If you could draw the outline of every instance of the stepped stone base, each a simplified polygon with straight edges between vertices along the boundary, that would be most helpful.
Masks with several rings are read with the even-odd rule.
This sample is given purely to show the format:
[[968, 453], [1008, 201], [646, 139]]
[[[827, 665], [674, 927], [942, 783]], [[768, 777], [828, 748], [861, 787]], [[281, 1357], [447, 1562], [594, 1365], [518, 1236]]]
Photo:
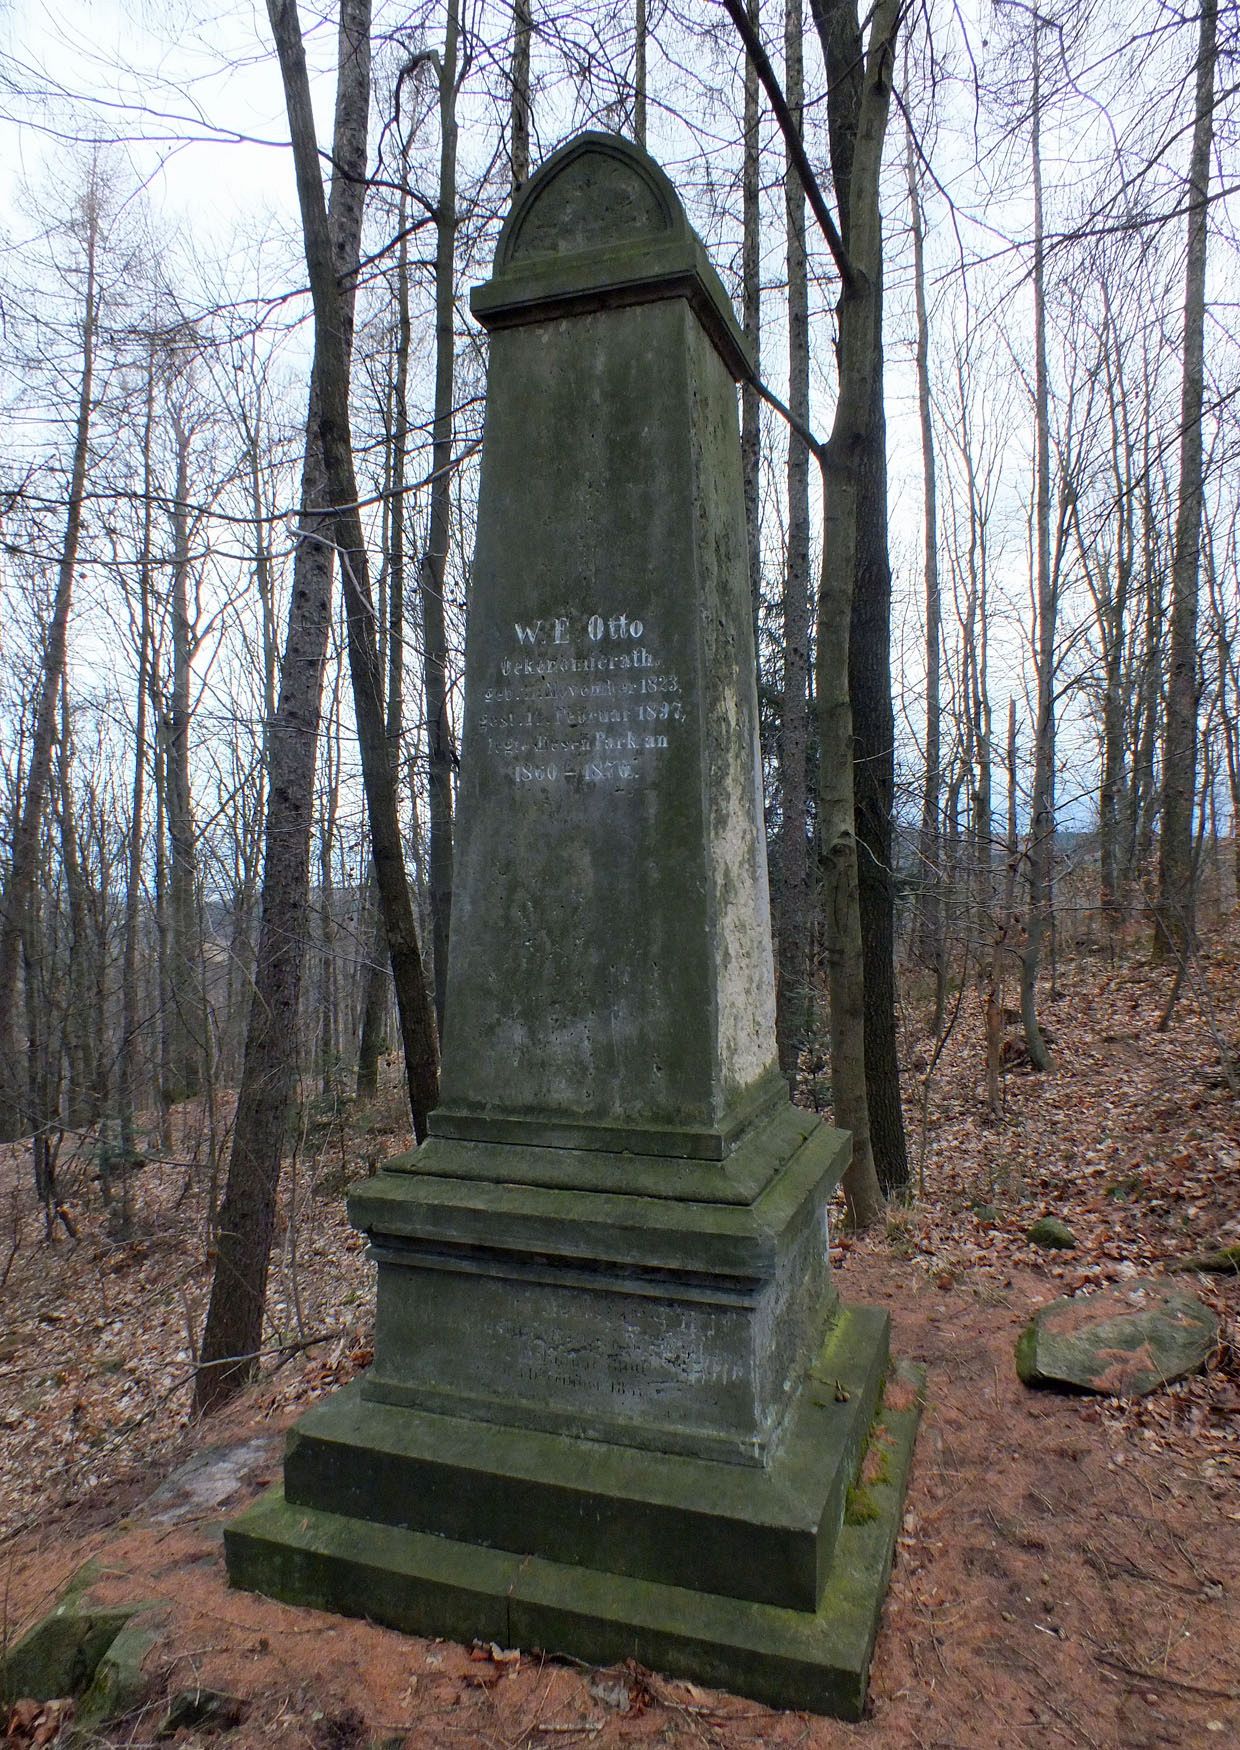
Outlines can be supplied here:
[[[349, 1212], [354, 1225], [368, 1233], [378, 1269], [375, 1362], [359, 1386], [363, 1399], [465, 1424], [526, 1430], [762, 1469], [780, 1448], [800, 1384], [821, 1344], [834, 1296], [829, 1272], [826, 1206], [848, 1159], [848, 1136], [788, 1104], [786, 1097], [748, 1133], [715, 1174], [698, 1167], [699, 1183], [682, 1180], [684, 1162], [530, 1145], [433, 1139], [350, 1191]], [[606, 1189], [569, 1187], [564, 1174], [599, 1174]]]
[[[888, 1317], [874, 1308], [842, 1308], [808, 1376], [779, 1455], [766, 1470], [425, 1414], [367, 1401], [354, 1386], [315, 1408], [291, 1435], [284, 1482], [224, 1532], [231, 1582], [294, 1603], [367, 1617], [408, 1632], [487, 1640], [605, 1663], [627, 1659], [772, 1703], [858, 1718], [898, 1527], [919, 1408], [917, 1382], [898, 1370], [886, 1372]], [[876, 1452], [861, 1472], [867, 1444]]]

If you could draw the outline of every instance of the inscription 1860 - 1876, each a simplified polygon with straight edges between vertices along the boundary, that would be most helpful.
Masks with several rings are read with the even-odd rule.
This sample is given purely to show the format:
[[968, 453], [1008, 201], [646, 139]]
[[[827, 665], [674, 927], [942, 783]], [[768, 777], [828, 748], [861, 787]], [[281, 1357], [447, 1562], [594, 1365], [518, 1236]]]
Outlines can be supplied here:
[[500, 659], [493, 683], [485, 691], [480, 727], [488, 746], [516, 785], [608, 785], [628, 790], [649, 774], [652, 762], [669, 749], [677, 726], [684, 722], [685, 706], [680, 676], [666, 664], [643, 619], [621, 613], [546, 617], [514, 623], [511, 651]]

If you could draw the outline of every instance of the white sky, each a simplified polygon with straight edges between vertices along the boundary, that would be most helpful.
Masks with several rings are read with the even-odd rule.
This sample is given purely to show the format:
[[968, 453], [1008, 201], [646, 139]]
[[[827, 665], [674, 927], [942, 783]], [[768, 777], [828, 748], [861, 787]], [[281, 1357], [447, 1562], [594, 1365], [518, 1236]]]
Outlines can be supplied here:
[[[5, 246], [19, 248], [38, 228], [41, 191], [53, 187], [77, 129], [70, 107], [97, 117], [101, 132], [121, 135], [158, 218], [190, 240], [202, 259], [224, 260], [273, 227], [287, 240], [275, 253], [294, 285], [300, 283], [295, 201], [281, 89], [262, 1], [146, 0], [10, 0], [0, 16], [0, 231]], [[888, 239], [895, 245], [887, 295], [888, 398], [893, 560], [898, 568], [897, 637], [905, 649], [906, 700], [913, 722], [917, 719], [920, 561], [920, 458], [911, 360], [907, 269], [898, 257], [906, 218], [902, 194], [903, 122], [893, 109], [889, 147]], [[1007, 509], [1006, 593], [1014, 611], [1023, 615], [1025, 567], [1019, 496], [1027, 487], [1028, 408], [1017, 391], [1010, 433], [1012, 490]], [[670, 92], [678, 76], [654, 51], [651, 64], [652, 147], [684, 187], [695, 182], [710, 165], [685, 157], [687, 136], [658, 115], [659, 94]], [[320, 103], [320, 138], [328, 136], [335, 53], [334, 6], [323, 23], [304, 5], [302, 15]], [[934, 163], [982, 218], [967, 129], [940, 140]], [[965, 216], [961, 232], [967, 249], [1001, 245], [1003, 232], [1027, 227], [1026, 203], [1020, 195], [985, 216], [997, 224], [994, 234]], [[1008, 685], [1020, 686], [1021, 642], [996, 625], [993, 643], [996, 718], [1002, 713]], [[817, 329], [818, 427], [829, 424], [831, 361], [824, 309], [834, 289], [824, 283]], [[943, 203], [932, 194], [926, 200], [932, 260], [950, 268], [956, 250]], [[1073, 168], [1074, 139], [1065, 132], [1047, 131], [1047, 181]], [[765, 369], [779, 389], [783, 342], [776, 318], [765, 343]], [[961, 82], [953, 100], [963, 115], [969, 104], [969, 64], [957, 41], [954, 73]], [[781, 271], [782, 240], [774, 224], [768, 234], [766, 273], [776, 281]], [[947, 346], [959, 321], [959, 303], [940, 314], [936, 339]], [[971, 6], [955, 17], [968, 22], [971, 48], [980, 53], [983, 33]], [[536, 107], [536, 132], [553, 143], [560, 135]], [[805, 53], [812, 78], [821, 62], [811, 36]], [[777, 174], [781, 153], [771, 152], [766, 175]], [[1020, 284], [1019, 264], [1013, 261], [1009, 284]], [[768, 299], [768, 311], [778, 311], [778, 288]]]

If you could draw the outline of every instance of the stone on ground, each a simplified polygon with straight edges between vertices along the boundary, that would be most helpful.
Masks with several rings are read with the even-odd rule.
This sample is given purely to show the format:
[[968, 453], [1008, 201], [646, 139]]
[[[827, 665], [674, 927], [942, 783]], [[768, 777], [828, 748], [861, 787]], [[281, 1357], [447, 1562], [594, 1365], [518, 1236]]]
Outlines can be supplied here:
[[1027, 1237], [1031, 1243], [1046, 1249], [1073, 1249], [1077, 1243], [1074, 1233], [1063, 1221], [1053, 1216], [1047, 1215], [1042, 1217], [1028, 1229]]
[[78, 1572], [54, 1607], [28, 1630], [12, 1648], [0, 1653], [0, 1700], [9, 1703], [26, 1698], [43, 1702], [80, 1694], [91, 1682], [101, 1659], [132, 1617], [144, 1606], [138, 1603], [105, 1608], [90, 1603], [84, 1595], [97, 1576], [96, 1564], [89, 1563]]
[[1198, 1298], [1182, 1288], [1150, 1279], [1140, 1279], [1085, 1295], [1058, 1299], [1040, 1310], [1021, 1334], [1016, 1347], [1017, 1372], [1026, 1385], [1075, 1388], [1107, 1395], [1132, 1397], [1144, 1395], [1203, 1368], [1218, 1338], [1217, 1318]]
[[72, 1742], [87, 1739], [106, 1724], [123, 1719], [141, 1707], [152, 1685], [143, 1665], [159, 1638], [151, 1628], [130, 1621], [116, 1636], [98, 1663], [93, 1677], [76, 1710]]

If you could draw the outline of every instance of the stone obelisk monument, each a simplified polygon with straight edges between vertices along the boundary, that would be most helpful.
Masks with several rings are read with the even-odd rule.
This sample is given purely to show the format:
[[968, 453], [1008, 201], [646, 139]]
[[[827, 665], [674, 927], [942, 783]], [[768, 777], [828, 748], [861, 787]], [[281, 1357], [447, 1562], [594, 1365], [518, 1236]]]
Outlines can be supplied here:
[[290, 1438], [283, 1485], [226, 1531], [229, 1572], [236, 1584], [421, 1632], [564, 1652], [592, 1661], [637, 1660], [785, 1705], [858, 1713], [895, 1535], [916, 1414], [913, 1392], [881, 1402], [888, 1363], [886, 1314], [838, 1305], [829, 1274], [826, 1208], [847, 1158], [848, 1137], [792, 1106], [778, 1068], [752, 635], [735, 384], [751, 367], [734, 312], [667, 178], [645, 153], [616, 137], [586, 133], [555, 154], [517, 197], [473, 312], [490, 333], [489, 387], [467, 639], [464, 732], [441, 1102], [424, 1145], [352, 1191], [349, 1210], [378, 1263], [376, 1358], [368, 1374], [306, 1415]]

